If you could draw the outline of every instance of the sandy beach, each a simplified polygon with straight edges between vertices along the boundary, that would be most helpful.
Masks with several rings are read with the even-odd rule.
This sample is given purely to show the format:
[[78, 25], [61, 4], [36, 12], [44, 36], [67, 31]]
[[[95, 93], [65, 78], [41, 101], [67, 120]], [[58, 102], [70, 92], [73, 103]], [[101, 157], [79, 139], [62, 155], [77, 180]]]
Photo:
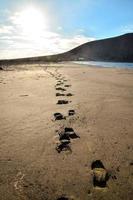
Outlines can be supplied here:
[[[26, 65], [22, 66], [12, 66], [5, 71], [0, 70], [0, 171], [0, 200], [6, 200], [76, 200], [132, 200], [133, 196], [133, 70], [128, 69], [88, 67], [69, 63], [31, 66]], [[97, 187], [95, 180], [96, 167], [92, 167], [96, 160], [103, 165], [102, 170], [105, 174], [104, 181], [106, 185]], [[71, 131], [73, 136], [68, 135]]]

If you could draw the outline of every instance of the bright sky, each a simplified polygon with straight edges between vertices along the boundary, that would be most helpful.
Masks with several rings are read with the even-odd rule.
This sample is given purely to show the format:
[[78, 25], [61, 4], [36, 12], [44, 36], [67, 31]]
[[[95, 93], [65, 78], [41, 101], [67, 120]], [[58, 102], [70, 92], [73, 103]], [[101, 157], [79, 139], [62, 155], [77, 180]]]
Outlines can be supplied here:
[[53, 54], [67, 51], [79, 45], [88, 41], [110, 37], [120, 35], [129, 32], [133, 32], [133, 0], [63, 0], [0, 0], [0, 59], [8, 58], [25, 57], [43, 55]]

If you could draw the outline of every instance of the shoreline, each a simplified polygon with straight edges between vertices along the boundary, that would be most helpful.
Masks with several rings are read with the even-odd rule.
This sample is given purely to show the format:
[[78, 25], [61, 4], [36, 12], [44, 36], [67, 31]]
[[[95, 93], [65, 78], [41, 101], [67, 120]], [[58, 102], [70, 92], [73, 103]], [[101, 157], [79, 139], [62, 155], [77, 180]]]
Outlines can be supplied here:
[[68, 67], [68, 65], [72, 67], [78, 67], [76, 66], [82, 67], [86, 66], [87, 67], [106, 68], [110, 68], [121, 69], [133, 69], [133, 62], [128, 62], [130, 63], [124, 62], [119, 62], [103, 61], [63, 61], [61, 62], [53, 62], [33, 63], [35, 64], [31, 63], [30, 65], [30, 63], [12, 64], [0, 66], [0, 68], [1, 72], [3, 68], [3, 70], [6, 69], [11, 68], [12, 66], [16, 67], [21, 66], [48, 66], [48, 67], [52, 66], [56, 67], [61, 66], [63, 67], [67, 65]]
[[[100, 68], [110, 69], [127, 70], [133, 70], [133, 67], [128, 67], [112, 66], [106, 66], [91, 64], [90, 63], [88, 64], [80, 63], [80, 60], [79, 63], [75, 61], [62, 61], [64, 62], [59, 62], [43, 63], [27, 64], [21, 64], [2, 66], [3, 70], [1, 68], [1, 72], [3, 71], [10, 70], [14, 70], [18, 69], [23, 70], [30, 70], [31, 67], [31, 70], [36, 69], [36, 67], [40, 67], [41, 70], [44, 67], [71, 67], [69, 68], [78, 67], [82, 67], [97, 68], [95, 69]], [[111, 62], [96, 62], [99, 63], [113, 63]], [[133, 63], [126, 63], [129, 64], [133, 64]], [[94, 61], [90, 61], [88, 62], [92, 62]], [[115, 62], [116, 64], [117, 66], [117, 62]], [[119, 65], [119, 62], [118, 63]]]

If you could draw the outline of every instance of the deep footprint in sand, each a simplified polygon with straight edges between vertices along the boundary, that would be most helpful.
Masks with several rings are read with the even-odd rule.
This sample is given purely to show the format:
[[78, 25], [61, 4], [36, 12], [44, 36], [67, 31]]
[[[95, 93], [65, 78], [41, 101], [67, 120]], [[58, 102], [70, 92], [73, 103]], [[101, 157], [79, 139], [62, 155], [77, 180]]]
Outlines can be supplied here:
[[58, 83], [54, 86], [56, 87], [61, 86], [61, 83]]
[[65, 117], [60, 113], [54, 113], [54, 116], [55, 120], [59, 120], [66, 119], [66, 117]]
[[68, 112], [68, 116], [71, 116], [75, 115], [75, 110], [69, 110]]
[[109, 179], [109, 175], [103, 164], [100, 160], [97, 160], [93, 162], [91, 166], [91, 168], [93, 171], [93, 186], [97, 188], [106, 188], [107, 186], [107, 182]]
[[25, 94], [23, 95], [20, 95], [20, 97], [26, 97], [30, 95]]
[[66, 85], [63, 87], [71, 87], [71, 85]]
[[60, 136], [59, 140], [64, 140], [62, 139], [68, 140], [73, 139], [80, 138], [79, 135], [77, 135], [73, 129], [74, 128], [67, 127], [65, 128], [64, 129], [64, 130], [59, 133], [59, 138]]
[[73, 96], [73, 94], [71, 93], [67, 93], [66, 96], [69, 97]]
[[65, 89], [60, 87], [56, 87], [56, 90], [65, 91], [67, 90]]
[[66, 127], [64, 130], [64, 133], [70, 135], [68, 136], [72, 139], [80, 138], [80, 136], [76, 134], [74, 130], [72, 129], [74, 128], [70, 128]]
[[71, 148], [69, 144], [70, 144], [70, 140], [62, 140], [58, 145], [57, 143], [56, 149], [58, 153], [62, 153], [60, 152], [65, 151], [72, 152]]
[[56, 93], [56, 96], [65, 96], [65, 94], [61, 93]]
[[62, 83], [58, 83], [57, 82], [56, 87], [61, 86], [64, 84]]
[[62, 100], [58, 100], [57, 104], [61, 105], [63, 104], [67, 104], [72, 101]]
[[63, 80], [60, 79], [56, 82], [59, 83], [63, 83]]
[[66, 141], [64, 142], [68, 141], [69, 143], [70, 139], [69, 134], [64, 131], [60, 133], [59, 134], [59, 140], [62, 141]]

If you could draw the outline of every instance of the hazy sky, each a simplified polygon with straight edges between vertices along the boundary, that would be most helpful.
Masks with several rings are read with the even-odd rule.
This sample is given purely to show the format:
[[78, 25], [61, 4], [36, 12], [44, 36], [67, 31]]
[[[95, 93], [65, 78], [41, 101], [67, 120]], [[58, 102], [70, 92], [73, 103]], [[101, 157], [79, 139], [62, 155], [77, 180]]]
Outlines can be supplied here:
[[133, 32], [133, 0], [63, 0], [0, 0], [0, 59], [7, 58], [23, 57], [41, 55], [46, 55], [56, 53], [64, 52], [85, 42], [97, 39], [110, 37], [122, 34], [129, 32]]

